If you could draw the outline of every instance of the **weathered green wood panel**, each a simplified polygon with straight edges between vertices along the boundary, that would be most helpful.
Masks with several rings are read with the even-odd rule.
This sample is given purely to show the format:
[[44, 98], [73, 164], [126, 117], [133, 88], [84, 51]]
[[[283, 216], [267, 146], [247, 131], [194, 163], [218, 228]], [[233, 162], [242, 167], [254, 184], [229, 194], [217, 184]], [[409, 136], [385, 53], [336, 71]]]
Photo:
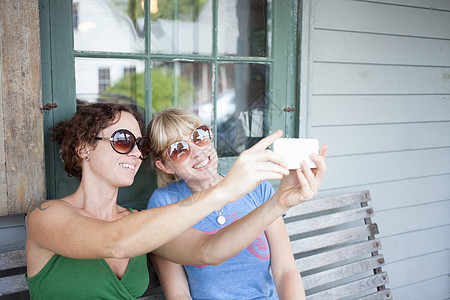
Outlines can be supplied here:
[[20, 214], [26, 212], [27, 208], [31, 206], [33, 202], [43, 200], [45, 196], [44, 153], [43, 138], [41, 86], [39, 23], [38, 1], [19, 0], [21, 1], [4, 0], [0, 7], [1, 33], [1, 70], [2, 80], [1, 87], [2, 111], [4, 127], [3, 129], [6, 166], [4, 174], [7, 184], [7, 212], [4, 208], [4, 199], [2, 203], [1, 214]]

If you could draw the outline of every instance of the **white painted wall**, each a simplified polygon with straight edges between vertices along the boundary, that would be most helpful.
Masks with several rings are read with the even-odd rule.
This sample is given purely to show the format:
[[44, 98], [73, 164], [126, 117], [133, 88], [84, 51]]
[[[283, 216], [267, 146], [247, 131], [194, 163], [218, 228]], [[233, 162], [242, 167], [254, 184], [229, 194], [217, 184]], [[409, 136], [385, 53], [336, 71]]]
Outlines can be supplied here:
[[369, 1], [329, 0], [311, 0], [303, 2], [301, 75], [302, 135], [316, 137], [329, 145], [328, 170], [320, 196], [334, 195], [345, 192], [370, 189], [376, 214], [374, 221], [378, 223], [386, 263], [383, 269], [388, 272], [393, 299], [448, 299], [450, 290], [449, 276], [450, 270], [450, 55], [450, 1], [391, 0]]

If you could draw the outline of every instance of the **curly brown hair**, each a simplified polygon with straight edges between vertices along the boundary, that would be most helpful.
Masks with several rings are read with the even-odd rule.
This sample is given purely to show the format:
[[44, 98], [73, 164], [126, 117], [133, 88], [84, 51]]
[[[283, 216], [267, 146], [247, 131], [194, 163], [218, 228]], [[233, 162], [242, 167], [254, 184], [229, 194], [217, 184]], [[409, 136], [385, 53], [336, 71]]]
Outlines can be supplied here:
[[60, 155], [64, 164], [64, 168], [70, 177], [75, 177], [81, 179], [82, 173], [82, 158], [78, 155], [77, 151], [79, 147], [83, 147], [91, 146], [95, 148], [97, 141], [94, 139], [101, 131], [115, 123], [120, 119], [121, 112], [127, 112], [133, 115], [139, 124], [141, 132], [143, 132], [143, 123], [141, 118], [138, 114], [135, 109], [125, 105], [112, 103], [96, 103], [86, 105], [77, 111], [70, 120], [61, 122], [56, 125], [50, 138], [60, 145]]

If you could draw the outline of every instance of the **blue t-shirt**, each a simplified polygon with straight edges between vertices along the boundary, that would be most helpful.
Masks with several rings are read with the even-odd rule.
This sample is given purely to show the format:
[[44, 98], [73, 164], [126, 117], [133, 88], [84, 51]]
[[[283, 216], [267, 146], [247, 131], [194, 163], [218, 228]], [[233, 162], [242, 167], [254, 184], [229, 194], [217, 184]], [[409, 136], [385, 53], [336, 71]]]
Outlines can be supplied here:
[[[270, 272], [270, 252], [269, 245], [264, 232], [245, 249], [219, 266], [194, 266], [188, 265], [184, 266], [188, 279], [192, 299], [278, 299], [274, 282]], [[195, 229], [212, 234], [224, 227], [243, 217], [270, 198], [274, 192], [273, 187], [267, 182], [263, 182], [252, 191], [237, 201], [226, 205], [223, 210], [215, 211], [193, 226]], [[147, 208], [153, 208], [178, 202], [192, 194], [185, 182], [181, 180], [166, 187], [157, 189], [150, 198]], [[220, 226], [217, 220], [220, 212], [226, 219], [226, 223]]]

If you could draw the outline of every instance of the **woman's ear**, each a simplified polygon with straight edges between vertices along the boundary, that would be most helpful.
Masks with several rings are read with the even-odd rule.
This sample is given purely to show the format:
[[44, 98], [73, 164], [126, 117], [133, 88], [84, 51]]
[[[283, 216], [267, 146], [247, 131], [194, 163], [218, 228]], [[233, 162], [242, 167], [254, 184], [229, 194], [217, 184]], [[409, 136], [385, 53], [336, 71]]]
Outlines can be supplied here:
[[175, 170], [174, 172], [170, 167], [165, 164], [159, 159], [155, 161], [155, 166], [159, 169], [168, 174], [175, 174]]
[[80, 158], [87, 160], [89, 160], [89, 157], [91, 153], [94, 149], [93, 147], [89, 147], [86, 145], [80, 145], [76, 147], [76, 152]]
[[90, 155], [90, 150], [85, 146], [78, 146], [76, 150], [76, 152], [80, 158], [84, 159]]

